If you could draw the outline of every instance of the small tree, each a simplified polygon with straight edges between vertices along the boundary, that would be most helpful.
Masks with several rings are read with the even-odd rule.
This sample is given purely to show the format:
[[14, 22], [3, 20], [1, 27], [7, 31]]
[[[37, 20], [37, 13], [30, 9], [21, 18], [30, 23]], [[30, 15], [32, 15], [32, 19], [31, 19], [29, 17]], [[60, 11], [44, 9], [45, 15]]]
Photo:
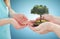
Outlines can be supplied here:
[[40, 15], [40, 23], [42, 23], [41, 20], [41, 15], [50, 13], [48, 12], [48, 8], [46, 6], [40, 5], [35, 5], [31, 11], [31, 14], [36, 14]]

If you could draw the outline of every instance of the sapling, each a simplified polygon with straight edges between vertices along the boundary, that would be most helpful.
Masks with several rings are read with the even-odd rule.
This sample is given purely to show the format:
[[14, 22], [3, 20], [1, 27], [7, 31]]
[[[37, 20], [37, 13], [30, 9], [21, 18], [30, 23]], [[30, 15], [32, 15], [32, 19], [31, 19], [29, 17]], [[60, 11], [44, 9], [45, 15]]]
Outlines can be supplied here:
[[34, 27], [39, 25], [41, 23], [46, 22], [46, 20], [42, 20], [42, 18], [41, 18], [43, 14], [48, 14], [49, 12], [48, 13], [48, 8], [46, 6], [40, 5], [36, 5], [32, 8], [34, 9], [31, 9], [31, 14], [36, 14], [40, 15], [40, 20], [37, 20], [33, 25]]

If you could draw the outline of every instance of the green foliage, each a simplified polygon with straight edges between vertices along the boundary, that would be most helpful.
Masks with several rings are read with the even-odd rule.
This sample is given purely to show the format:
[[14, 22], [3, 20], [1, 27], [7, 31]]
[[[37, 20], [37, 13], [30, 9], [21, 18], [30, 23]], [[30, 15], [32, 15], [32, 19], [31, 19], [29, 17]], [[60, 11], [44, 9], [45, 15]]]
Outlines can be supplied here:
[[40, 5], [35, 5], [31, 11], [32, 14], [37, 14], [41, 15], [44, 14], [48, 14], [49, 12], [48, 13], [48, 8], [46, 6]]

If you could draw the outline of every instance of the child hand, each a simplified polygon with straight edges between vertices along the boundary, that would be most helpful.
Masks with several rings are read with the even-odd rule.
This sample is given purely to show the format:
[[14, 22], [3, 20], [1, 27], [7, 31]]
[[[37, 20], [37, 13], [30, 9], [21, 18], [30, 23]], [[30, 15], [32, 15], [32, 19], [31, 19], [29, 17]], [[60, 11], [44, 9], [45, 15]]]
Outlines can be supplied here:
[[[19, 27], [26, 27], [27, 26], [28, 19], [25, 17], [25, 15], [22, 14], [15, 14], [13, 15], [13, 18], [15, 20], [14, 22], [16, 22], [19, 25], [17, 27], [19, 26]], [[20, 26], [19, 26], [20, 25]]]

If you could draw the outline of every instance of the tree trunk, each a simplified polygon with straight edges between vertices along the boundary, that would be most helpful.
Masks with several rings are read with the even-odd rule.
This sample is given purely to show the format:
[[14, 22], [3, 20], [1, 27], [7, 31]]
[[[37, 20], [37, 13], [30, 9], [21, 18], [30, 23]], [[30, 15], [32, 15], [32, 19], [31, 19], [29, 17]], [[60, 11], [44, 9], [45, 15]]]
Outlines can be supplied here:
[[40, 23], [41, 21], [41, 14], [40, 16]]

